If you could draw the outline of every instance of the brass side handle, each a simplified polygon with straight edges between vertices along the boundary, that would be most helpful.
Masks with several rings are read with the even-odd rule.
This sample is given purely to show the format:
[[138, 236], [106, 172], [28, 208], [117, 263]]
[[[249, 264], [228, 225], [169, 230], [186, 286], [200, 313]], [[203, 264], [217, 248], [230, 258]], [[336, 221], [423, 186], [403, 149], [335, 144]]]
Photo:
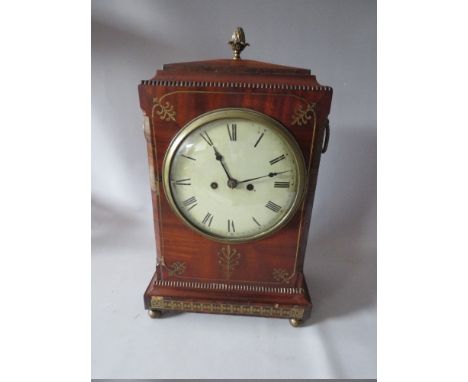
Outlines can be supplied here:
[[330, 129], [328, 117], [325, 122], [325, 130], [324, 139], [321, 152], [322, 154], [326, 152], [328, 148], [329, 141], [330, 135]]

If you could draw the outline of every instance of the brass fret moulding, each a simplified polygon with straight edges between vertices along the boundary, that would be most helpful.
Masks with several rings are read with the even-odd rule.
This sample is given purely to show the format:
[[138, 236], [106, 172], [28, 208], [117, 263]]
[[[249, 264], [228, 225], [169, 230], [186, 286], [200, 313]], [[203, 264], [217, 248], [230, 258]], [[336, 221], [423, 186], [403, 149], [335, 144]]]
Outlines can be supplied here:
[[[198, 233], [208, 238], [221, 243], [240, 243], [251, 242], [268, 236], [276, 232], [285, 226], [294, 215], [300, 206], [306, 191], [307, 179], [307, 172], [304, 158], [300, 148], [296, 141], [285, 127], [280, 123], [274, 119], [266, 115], [250, 109], [242, 108], [226, 108], [224, 109], [219, 109], [203, 114], [191, 121], [186, 125], [175, 135], [166, 152], [163, 163], [163, 187], [168, 203], [172, 209], [184, 223], [188, 227]], [[186, 137], [196, 130], [213, 121], [227, 118], [234, 118], [243, 119], [261, 124], [276, 131], [289, 145], [294, 155], [297, 166], [298, 175], [297, 178], [297, 192], [291, 208], [289, 210], [277, 224], [262, 232], [246, 237], [240, 237], [230, 238], [217, 235], [194, 226], [189, 222], [179, 209], [173, 197], [170, 185], [170, 172], [171, 166], [175, 153]]]
[[166, 280], [154, 280], [154, 286], [166, 287], [173, 288], [171, 287], [182, 288], [199, 289], [221, 291], [236, 291], [247, 292], [266, 293], [289, 294], [304, 294], [305, 292], [304, 288], [288, 287], [264, 286], [243, 284], [221, 283], [210, 283], [194, 281]]
[[303, 319], [306, 310], [303, 307], [295, 305], [291, 306], [278, 306], [276, 303], [274, 306], [264, 305], [252, 305], [225, 303], [209, 302], [201, 302], [167, 299], [160, 296], [153, 296], [150, 303], [152, 311], [153, 310], [187, 311], [205, 313], [232, 314], [252, 315], [270, 317]]

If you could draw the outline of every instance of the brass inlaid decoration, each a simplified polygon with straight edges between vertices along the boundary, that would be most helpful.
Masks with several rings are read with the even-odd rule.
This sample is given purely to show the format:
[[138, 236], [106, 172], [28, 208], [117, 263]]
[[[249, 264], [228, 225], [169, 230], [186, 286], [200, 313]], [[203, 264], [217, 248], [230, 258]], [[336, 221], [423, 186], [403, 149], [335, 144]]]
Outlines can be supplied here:
[[187, 263], [178, 261], [173, 263], [169, 266], [167, 268], [169, 276], [173, 276], [175, 275], [179, 276], [183, 274], [185, 272], [186, 266], [186, 264]]
[[298, 84], [274, 83], [261, 83], [239, 82], [228, 82], [206, 81], [178, 81], [156, 80], [142, 80], [141, 85], [158, 86], [183, 87], [211, 87], [234, 88], [266, 89], [296, 90], [328, 92], [332, 92], [332, 88], [328, 86], [314, 86]]
[[273, 279], [279, 282], [289, 283], [289, 274], [285, 269], [279, 268], [274, 268], [272, 273], [273, 277]]
[[159, 115], [161, 120], [170, 121], [175, 121], [175, 117], [176, 113], [173, 106], [167, 100], [164, 104], [160, 99], [154, 97], [153, 101], [153, 105], [152, 112], [154, 118], [154, 113], [156, 110], [156, 114]]
[[225, 275], [226, 278], [229, 279], [232, 273], [239, 264], [240, 260], [240, 254], [237, 250], [233, 248], [229, 244], [225, 247], [222, 247], [220, 252], [218, 252], [218, 262]]
[[301, 126], [307, 124], [307, 123], [312, 117], [315, 106], [315, 103], [311, 104], [308, 104], [306, 108], [304, 109], [303, 110], [303, 106], [299, 104], [296, 108], [293, 115], [291, 124]]
[[161, 297], [152, 296], [151, 301], [151, 309], [160, 310], [185, 311], [207, 313], [234, 314], [250, 315], [270, 317], [302, 319], [306, 310], [302, 307], [296, 305], [292, 306], [283, 306], [253, 305], [233, 304], [209, 302], [199, 302], [165, 299]]
[[209, 283], [193, 281], [165, 280], [155, 280], [154, 286], [183, 288], [200, 289], [215, 291], [232, 291], [247, 292], [266, 293], [289, 294], [302, 294], [306, 291], [302, 288], [286, 287], [260, 286], [256, 285], [238, 284], [213, 283]]
[[[222, 82], [192, 81], [177, 81], [155, 80], [143, 80], [142, 85], [159, 86], [207, 87], [215, 86], [215, 87], [238, 88], [265, 89], [300, 90], [323, 92], [333, 92], [333, 88], [326, 86], [313, 86], [301, 85], [254, 83]], [[249, 95], [287, 97], [291, 97], [303, 102], [306, 106], [305, 110], [299, 105], [296, 109], [297, 116], [293, 117], [293, 125], [306, 118], [304, 122], [313, 117], [313, 130], [309, 155], [308, 171], [310, 172], [313, 157], [316, 134], [317, 117], [315, 110], [315, 103], [309, 104], [306, 99], [295, 94], [283, 93], [251, 92]], [[218, 91], [196, 90], [177, 90], [163, 94], [160, 98], [160, 103], [164, 98], [180, 94], [214, 94], [239, 95], [238, 91]], [[296, 265], [299, 253], [305, 207], [305, 200], [301, 208], [301, 216], [296, 249], [296, 254], [294, 266], [291, 272], [290, 278], [294, 276], [296, 271]], [[154, 125], [154, 110], [155, 106], [153, 106], [152, 116]]]

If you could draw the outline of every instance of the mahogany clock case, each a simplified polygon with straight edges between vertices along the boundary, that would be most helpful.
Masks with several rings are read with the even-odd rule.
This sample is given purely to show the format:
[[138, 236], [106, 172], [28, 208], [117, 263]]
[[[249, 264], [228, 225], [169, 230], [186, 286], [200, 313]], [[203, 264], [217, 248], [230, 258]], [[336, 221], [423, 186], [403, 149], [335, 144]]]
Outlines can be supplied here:
[[[319, 84], [309, 70], [282, 66], [247, 60], [214, 60], [165, 65], [152, 79], [142, 81], [139, 88], [140, 105], [145, 117], [144, 129], [147, 145], [158, 260], [156, 270], [144, 295], [145, 309], [156, 310], [177, 310], [213, 313], [241, 314], [304, 319], [312, 307], [302, 269], [321, 154], [328, 137], [328, 119], [333, 89]], [[162, 187], [163, 162], [165, 154], [174, 136], [188, 123], [202, 114], [222, 108], [249, 109], [270, 116], [285, 126], [298, 143], [306, 164], [307, 174], [307, 187], [303, 203], [285, 227], [270, 236], [254, 242], [229, 244], [209, 239], [189, 229], [171, 209]]]

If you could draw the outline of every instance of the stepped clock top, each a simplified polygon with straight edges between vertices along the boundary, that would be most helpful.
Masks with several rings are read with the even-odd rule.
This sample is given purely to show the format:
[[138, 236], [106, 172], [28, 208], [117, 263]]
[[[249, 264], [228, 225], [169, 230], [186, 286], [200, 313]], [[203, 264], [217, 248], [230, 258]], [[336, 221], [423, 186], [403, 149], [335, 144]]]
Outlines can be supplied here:
[[[237, 27], [232, 34], [231, 39], [228, 43], [231, 47], [233, 54], [232, 58], [228, 59], [214, 59], [199, 61], [169, 63], [163, 65], [163, 70], [158, 70], [156, 73], [159, 79], [177, 74], [185, 75], [198, 73], [219, 75], [225, 74], [230, 75], [249, 75], [282, 76], [294, 77], [309, 80], [315, 81], [315, 77], [309, 69], [280, 65], [267, 62], [245, 59], [241, 59], [240, 54], [250, 44], [246, 42], [244, 30], [240, 27]], [[151, 79], [156, 79], [156, 76]]]

